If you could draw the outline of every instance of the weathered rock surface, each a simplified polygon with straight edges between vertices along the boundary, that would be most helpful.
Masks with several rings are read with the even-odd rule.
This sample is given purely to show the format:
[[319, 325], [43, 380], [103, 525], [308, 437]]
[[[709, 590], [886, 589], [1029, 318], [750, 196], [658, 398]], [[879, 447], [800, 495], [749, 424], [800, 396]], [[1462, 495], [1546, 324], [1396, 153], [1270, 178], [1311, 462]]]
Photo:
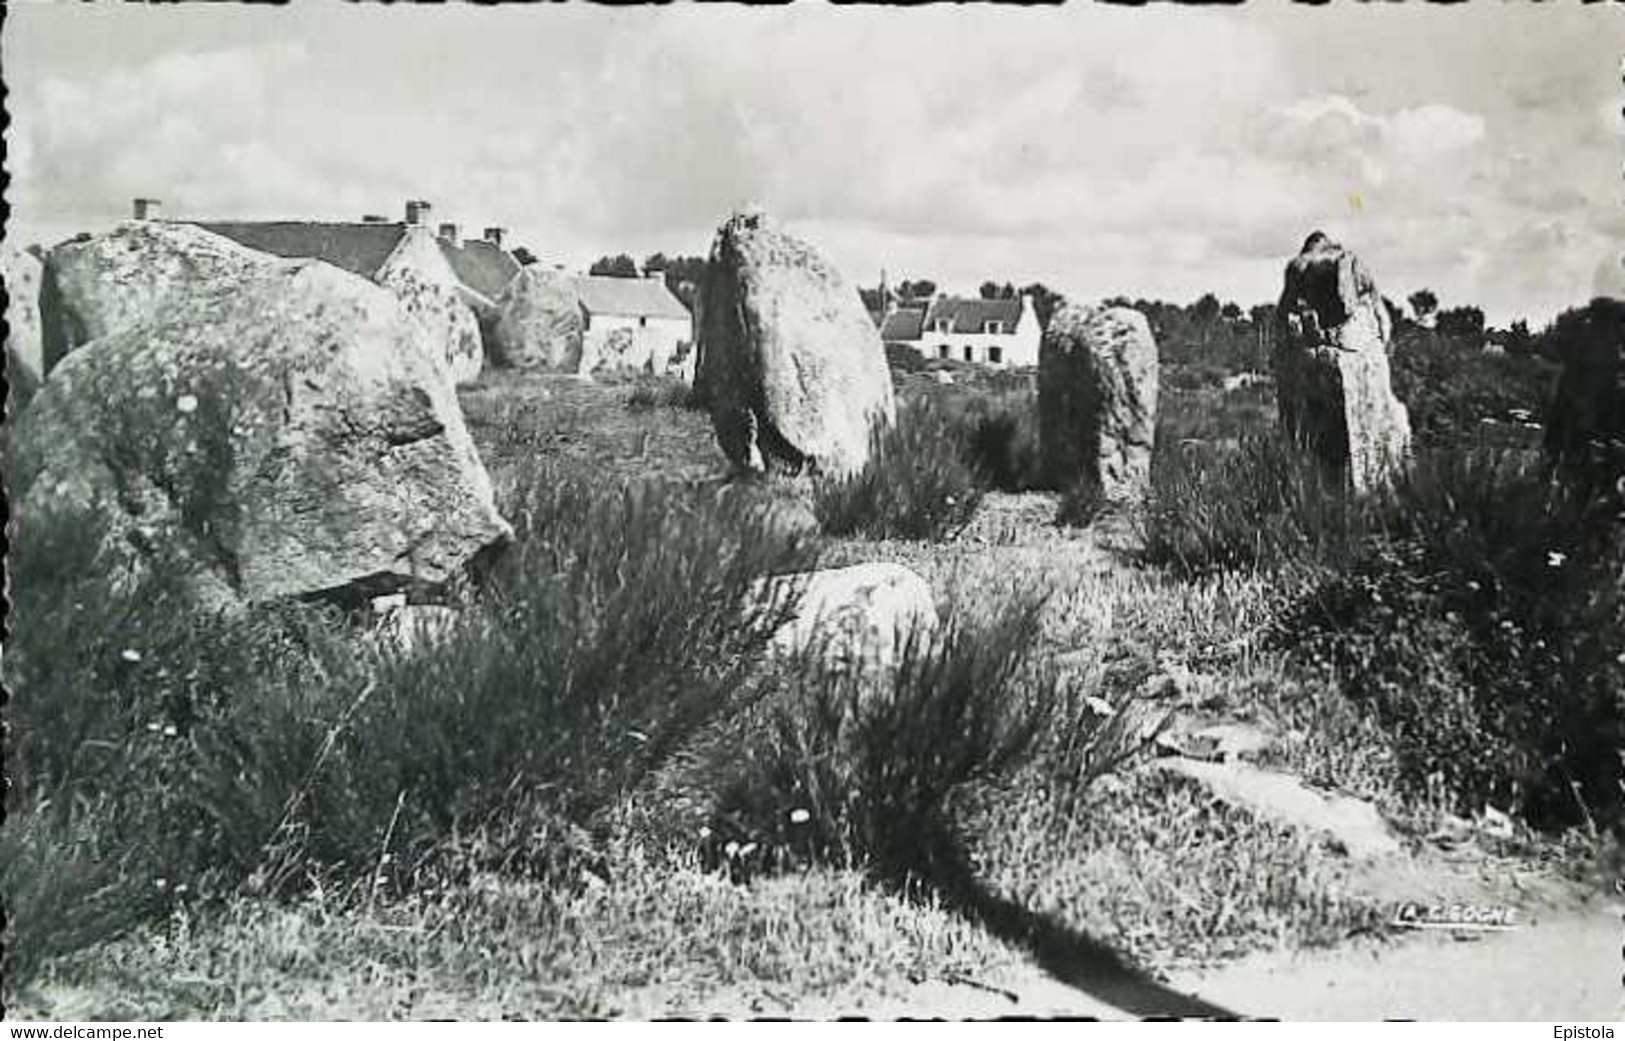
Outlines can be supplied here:
[[423, 324], [439, 351], [455, 384], [462, 385], [477, 379], [483, 367], [484, 350], [478, 320], [464, 293], [459, 291], [459, 282], [427, 228], [409, 228], [401, 244], [376, 275], [377, 281], [400, 300], [408, 314]]
[[734, 466], [750, 471], [777, 470], [845, 474], [862, 468], [868, 458], [875, 429], [895, 421], [895, 404], [890, 374], [879, 335], [856, 290], [812, 247], [771, 227], [760, 212], [748, 211], [733, 215], [717, 232], [701, 294], [697, 385], [708, 402], [719, 444]]
[[1292, 775], [1259, 769], [1240, 762], [1214, 763], [1182, 758], [1156, 759], [1156, 767], [1193, 779], [1220, 800], [1299, 831], [1326, 836], [1334, 847], [1357, 859], [1381, 857], [1400, 853], [1403, 847], [1372, 804], [1346, 796], [1311, 790]]
[[1410, 436], [1409, 414], [1392, 389], [1388, 359], [1391, 337], [1390, 316], [1372, 279], [1354, 254], [1316, 231], [1287, 267], [1277, 313], [1280, 325], [1273, 363], [1282, 428], [1305, 441], [1333, 469], [1347, 474], [1357, 492], [1384, 485], [1409, 460]]
[[5, 348], [8, 389], [7, 415], [14, 417], [33, 397], [44, 375], [42, 342], [38, 300], [43, 266], [40, 257], [33, 252], [7, 246], [0, 256], [0, 274], [4, 278], [7, 301], [5, 317], [7, 325]]
[[581, 369], [585, 324], [579, 299], [566, 275], [530, 264], [510, 282], [497, 302], [497, 318], [492, 329], [492, 342], [498, 363], [517, 369], [575, 373]]
[[[382, 287], [316, 261], [289, 262], [219, 247], [244, 273], [158, 294], [144, 318], [72, 354], [54, 371], [16, 426], [10, 446], [17, 539], [39, 537], [77, 517], [99, 525], [107, 581], [129, 581], [163, 561], [175, 567], [196, 599], [212, 607], [306, 596], [364, 597], [443, 582], [511, 532], [494, 507], [490, 481], [470, 439], [449, 380], [426, 330]], [[207, 233], [165, 228], [188, 237]]]
[[836, 670], [888, 670], [896, 664], [898, 653], [912, 633], [923, 640], [936, 631], [938, 620], [931, 586], [920, 575], [899, 564], [882, 562], [780, 576], [766, 581], [765, 589], [771, 602], [784, 603], [784, 598], [797, 597], [795, 616], [775, 632], [772, 643], [780, 652], [793, 654], [815, 649]]
[[40, 304], [44, 370], [48, 373], [72, 351], [90, 341], [131, 328], [167, 307], [173, 297], [190, 295], [202, 288], [239, 282], [262, 270], [269, 256], [189, 224], [131, 220], [105, 235], [84, 237], [59, 244], [47, 252], [42, 273]]
[[1056, 488], [1068, 488], [1082, 479], [1098, 486], [1109, 503], [1123, 505], [1143, 500], [1148, 489], [1156, 423], [1159, 373], [1157, 348], [1147, 318], [1137, 310], [1121, 307], [1097, 309], [1066, 304], [1055, 313], [1040, 345], [1038, 388], [1041, 458], [1045, 473]]

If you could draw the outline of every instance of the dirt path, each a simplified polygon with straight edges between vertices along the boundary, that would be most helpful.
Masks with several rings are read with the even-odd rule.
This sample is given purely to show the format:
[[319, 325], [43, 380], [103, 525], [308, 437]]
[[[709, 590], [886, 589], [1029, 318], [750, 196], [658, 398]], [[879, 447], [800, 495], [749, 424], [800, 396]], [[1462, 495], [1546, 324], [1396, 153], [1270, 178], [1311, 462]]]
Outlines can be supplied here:
[[[1429, 931], [1389, 942], [1369, 941], [1327, 951], [1258, 954], [1213, 971], [1176, 973], [1168, 987], [1239, 1017], [1296, 1020], [1374, 1021], [1383, 1019], [1587, 1022], [1625, 1020], [1625, 961], [1620, 954], [1625, 932], [1618, 909], [1601, 907], [1554, 912], [1506, 932], [1476, 934], [1469, 940]], [[878, 1019], [912, 1018], [1079, 1017], [1121, 1020], [1159, 1014], [1155, 1009], [1128, 1011], [1113, 1002], [1112, 988], [1071, 987], [1032, 967], [1017, 976], [994, 981], [929, 980], [897, 993], [868, 996], [848, 1005], [836, 1002], [779, 1009], [729, 1009], [730, 1016], [775, 1015], [824, 1019], [853, 1014]]]

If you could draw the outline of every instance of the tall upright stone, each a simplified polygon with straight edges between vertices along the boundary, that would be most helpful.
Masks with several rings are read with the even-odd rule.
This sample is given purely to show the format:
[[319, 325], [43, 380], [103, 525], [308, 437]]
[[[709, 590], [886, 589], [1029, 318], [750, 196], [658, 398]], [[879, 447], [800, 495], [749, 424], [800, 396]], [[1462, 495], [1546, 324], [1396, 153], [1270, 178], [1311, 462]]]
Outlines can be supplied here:
[[1143, 500], [1148, 490], [1156, 424], [1159, 372], [1157, 347], [1145, 315], [1127, 307], [1092, 308], [1067, 303], [1055, 312], [1040, 344], [1038, 383], [1041, 461], [1047, 482], [1062, 489], [1083, 481], [1095, 484], [1109, 504], [1124, 506]]
[[1407, 462], [1410, 449], [1410, 427], [1407, 410], [1394, 394], [1390, 374], [1391, 319], [1374, 282], [1356, 255], [1317, 231], [1306, 240], [1299, 254], [1287, 266], [1277, 313], [1279, 328], [1273, 361], [1282, 429], [1305, 442], [1330, 469], [1346, 474], [1356, 492], [1368, 491], [1387, 483]]
[[732, 215], [717, 232], [700, 295], [696, 386], [709, 404], [719, 445], [733, 464], [743, 470], [848, 474], [864, 467], [875, 431], [895, 421], [894, 393], [882, 343], [856, 289], [813, 247], [771, 226], [761, 211], [747, 210]]
[[7, 246], [0, 256], [0, 275], [3, 275], [7, 297], [5, 317], [7, 325], [5, 345], [6, 373], [8, 384], [6, 410], [8, 418], [13, 418], [29, 401], [36, 391], [44, 374], [39, 302], [42, 268], [41, 257], [33, 249], [25, 250]]
[[495, 304], [497, 316], [493, 329], [492, 344], [498, 362], [504, 366], [524, 370], [575, 373], [581, 371], [584, 347], [585, 321], [580, 300], [568, 276], [537, 264], [524, 267], [508, 284]]

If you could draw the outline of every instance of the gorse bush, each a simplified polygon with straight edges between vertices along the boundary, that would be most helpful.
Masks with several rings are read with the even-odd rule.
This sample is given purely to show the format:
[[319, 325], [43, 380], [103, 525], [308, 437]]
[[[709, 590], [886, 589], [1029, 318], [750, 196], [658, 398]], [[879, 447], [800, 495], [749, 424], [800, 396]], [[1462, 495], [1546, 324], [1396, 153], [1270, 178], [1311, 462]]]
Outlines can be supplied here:
[[641, 375], [636, 380], [627, 398], [627, 408], [637, 411], [645, 411], [658, 408], [702, 409], [704, 404], [695, 394], [691, 385], [679, 377], [671, 375], [657, 376]]
[[1114, 713], [1090, 688], [1061, 682], [1036, 652], [1042, 600], [1022, 596], [973, 623], [955, 611], [935, 634], [914, 633], [900, 643], [891, 670], [854, 671], [827, 667], [814, 655], [788, 671], [758, 725], [760, 735], [744, 742], [745, 759], [714, 813], [715, 833], [754, 851], [772, 867], [819, 862], [864, 868], [886, 882], [910, 888], [953, 883], [963, 869], [954, 813], [957, 796], [1024, 778], [1068, 799], [1082, 792], [1095, 777], [1117, 765], [1136, 748], [1127, 713]]
[[987, 487], [1006, 492], [1017, 492], [1041, 488], [1043, 484], [1040, 474], [1036, 396], [1029, 391], [982, 396], [965, 408], [963, 423], [967, 427], [964, 435], [965, 457]]
[[1268, 570], [1338, 558], [1358, 542], [1360, 513], [1336, 476], [1328, 476], [1311, 455], [1273, 430], [1244, 436], [1234, 452], [1174, 444], [1159, 438], [1153, 459], [1151, 488], [1142, 522], [1143, 559], [1190, 574], [1242, 568]]
[[200, 617], [155, 580], [124, 595], [95, 594], [60, 579], [79, 540], [72, 531], [18, 553], [10, 667], [14, 807], [30, 807], [29, 830], [7, 836], [32, 848], [7, 860], [8, 891], [26, 894], [11, 916], [37, 932], [23, 968], [67, 943], [126, 927], [129, 914], [98, 915], [96, 908], [159, 908], [177, 892], [281, 891], [314, 878], [399, 889], [481, 868], [540, 873], [585, 849], [598, 816], [708, 722], [755, 696], [752, 677], [766, 639], [795, 604], [767, 602], [760, 577], [813, 565], [812, 555], [750, 502], [656, 485], [607, 494], [539, 468], [523, 476], [509, 510], [517, 538], [478, 591], [463, 595], [456, 619], [411, 649], [356, 631], [337, 614], [290, 606]]
[[1625, 746], [1625, 532], [1616, 516], [1620, 505], [1555, 480], [1535, 461], [1487, 452], [1425, 456], [1373, 511], [1372, 533], [1353, 560], [1334, 573], [1284, 623], [1282, 640], [1328, 675], [1390, 733], [1403, 783], [1418, 797], [1442, 798], [1457, 812], [1474, 812], [1488, 805], [1515, 810], [1539, 826], [1625, 821], [1621, 748]]
[[928, 399], [919, 399], [902, 408], [895, 424], [874, 432], [869, 460], [862, 470], [848, 476], [819, 478], [814, 489], [813, 510], [826, 534], [859, 536], [937, 541], [958, 531], [969, 522], [984, 493], [973, 469], [965, 462], [964, 431], [948, 411]]

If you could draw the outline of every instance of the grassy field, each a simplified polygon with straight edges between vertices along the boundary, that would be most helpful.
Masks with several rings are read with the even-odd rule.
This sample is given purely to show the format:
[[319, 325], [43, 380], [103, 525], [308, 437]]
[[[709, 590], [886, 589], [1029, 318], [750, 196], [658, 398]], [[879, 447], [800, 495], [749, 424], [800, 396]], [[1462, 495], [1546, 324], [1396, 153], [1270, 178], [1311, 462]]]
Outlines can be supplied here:
[[[100, 647], [69, 677], [24, 641], [15, 670], [36, 700], [110, 688], [137, 708], [74, 721], [78, 734], [136, 734], [120, 763], [141, 786], [168, 779], [168, 795], [91, 796], [103, 760], [51, 746], [41, 714], [21, 716], [36, 805], [13, 804], [4, 882], [33, 934], [9, 953], [10, 1014], [76, 1018], [528, 1018], [865, 1008], [928, 980], [999, 980], [1037, 966], [1080, 987], [1116, 975], [1151, 989], [1169, 969], [1382, 932], [1393, 887], [1326, 837], [1216, 799], [1195, 781], [1145, 767], [1170, 744], [1207, 724], [1245, 724], [1273, 736], [1259, 762], [1376, 805], [1400, 837], [1407, 872], [1427, 869], [1438, 830], [1489, 805], [1513, 812], [1509, 834], [1467, 834], [1476, 857], [1537, 865], [1556, 848], [1590, 850], [1607, 838], [1606, 770], [1576, 789], [1582, 818], [1515, 802], [1538, 777], [1420, 777], [1415, 763], [1435, 748], [1413, 714], [1449, 706], [1451, 725], [1484, 737], [1469, 753], [1536, 747], [1547, 737], [1460, 700], [1459, 688], [1507, 661], [1444, 655], [1452, 631], [1414, 640], [1437, 704], [1363, 703], [1339, 684], [1358, 665], [1337, 655], [1387, 637], [1359, 597], [1402, 589], [1416, 612], [1453, 593], [1406, 584], [1370, 562], [1435, 544], [1422, 532], [1330, 529], [1346, 521], [1293, 471], [1225, 512], [1214, 474], [1271, 427], [1271, 389], [1173, 385], [1164, 398], [1158, 477], [1177, 514], [1064, 525], [1067, 490], [1034, 486], [1030, 380], [900, 376], [902, 424], [937, 433], [897, 444], [897, 468], [930, 451], [942, 478], [882, 507], [858, 492], [790, 481], [731, 484], [705, 417], [671, 385], [493, 374], [461, 393], [466, 418], [520, 539], [490, 588], [462, 593], [463, 618], [447, 638], [411, 652], [380, 650], [343, 618], [300, 616], [209, 635], [226, 659], [207, 668], [181, 651], [202, 637], [162, 630], [144, 614], [85, 617], [73, 631]], [[865, 702], [813, 668], [775, 674], [728, 616], [756, 576], [802, 566], [901, 561], [931, 581], [944, 617], [970, 620], [946, 647], [920, 648], [879, 702]], [[168, 845], [109, 863], [133, 808], [191, 817], [182, 831], [153, 827]], [[1550, 641], [1559, 622], [1507, 601], [1494, 618]], [[1315, 521], [1269, 526], [1285, 486]], [[1573, 593], [1598, 619], [1619, 608], [1579, 576]], [[1527, 516], [1569, 535], [1570, 515], [1530, 500]], [[798, 523], [840, 515], [851, 534], [806, 536]], [[1564, 650], [1572, 669], [1624, 650], [1611, 645]], [[259, 706], [206, 703], [197, 692], [211, 683]], [[1499, 551], [1452, 536], [1455, 554], [1483, 563]], [[1617, 717], [1617, 706], [1583, 703], [1576, 726]], [[1368, 585], [1337, 586], [1335, 566], [1352, 558]], [[1404, 684], [1362, 658], [1371, 684]], [[35, 624], [63, 639], [46, 601]]]

